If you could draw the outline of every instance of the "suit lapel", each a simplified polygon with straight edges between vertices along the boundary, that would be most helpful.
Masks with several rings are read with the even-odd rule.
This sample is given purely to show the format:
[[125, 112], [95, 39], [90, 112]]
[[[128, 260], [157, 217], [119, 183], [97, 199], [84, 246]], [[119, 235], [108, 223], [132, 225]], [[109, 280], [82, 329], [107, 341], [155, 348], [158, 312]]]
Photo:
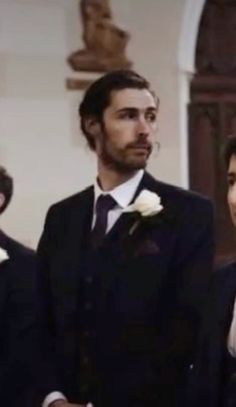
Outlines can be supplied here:
[[[54, 274], [53, 278], [54, 282], [54, 295], [58, 298], [55, 302], [59, 308], [58, 312], [60, 313], [66, 308], [68, 313], [68, 306], [71, 312], [76, 310], [77, 305], [80, 270], [80, 266], [88, 236], [90, 232], [93, 209], [93, 198], [94, 200], [93, 188], [91, 187], [78, 196], [78, 201], [73, 203], [73, 207], [70, 207], [67, 216], [68, 225], [63, 248], [54, 258], [54, 263], [52, 269]], [[68, 298], [70, 298], [70, 302], [68, 302]]]
[[[129, 230], [132, 225], [133, 221], [133, 219], [131, 215], [130, 217], [130, 213], [123, 213], [119, 218], [112, 228], [108, 233], [106, 237], [108, 239], [113, 239], [119, 236], [122, 236], [125, 232]], [[145, 175], [144, 175], [140, 182], [136, 191], [130, 203], [131, 205], [137, 197], [141, 191], [141, 190], [145, 188]]]
[[[141, 280], [147, 278], [150, 282], [152, 278], [157, 291], [168, 279], [169, 271], [171, 270], [170, 263], [176, 240], [175, 209], [172, 205], [172, 202], [168, 196], [168, 191], [157, 181], [145, 172], [144, 175], [137, 189], [133, 198], [132, 203], [144, 188], [160, 195], [164, 207], [163, 214], [157, 215], [162, 217], [156, 225], [155, 222], [144, 231], [143, 226], [137, 236], [133, 235], [129, 236], [129, 232], [135, 220], [130, 213], [125, 213], [120, 217], [115, 225], [107, 236], [104, 243], [110, 249], [110, 256], [116, 258], [116, 263], [122, 263], [122, 267], [119, 267], [118, 273], [120, 274], [122, 270], [134, 277], [139, 274]], [[148, 252], [150, 245], [152, 250], [154, 246], [153, 252]], [[141, 255], [138, 254], [140, 251]]]
[[[107, 239], [112, 239], [112, 240], [119, 236], [123, 236], [123, 235], [128, 233], [134, 222], [132, 214], [128, 213], [123, 213], [112, 228], [107, 235]], [[141, 192], [142, 190], [146, 189], [151, 191], [157, 193], [158, 185], [158, 181], [157, 181], [151, 176], [147, 173], [145, 172], [142, 179], [141, 180], [130, 204], [132, 204], [136, 199]], [[162, 201], [164, 205], [164, 210], [166, 217], [167, 215], [168, 218], [169, 212], [171, 216], [169, 205], [169, 201], [168, 203], [165, 199], [163, 200]], [[165, 198], [161, 196], [161, 200], [162, 199]], [[162, 212], [161, 215], [159, 216], [162, 216]]]
[[79, 201], [77, 205], [75, 205], [70, 215], [70, 219], [69, 232], [68, 230], [69, 235], [67, 239], [67, 244], [66, 249], [69, 256], [71, 256], [77, 266], [80, 261], [82, 255], [86, 245], [91, 231], [91, 227], [93, 212], [94, 194], [93, 187], [91, 187], [81, 196]]

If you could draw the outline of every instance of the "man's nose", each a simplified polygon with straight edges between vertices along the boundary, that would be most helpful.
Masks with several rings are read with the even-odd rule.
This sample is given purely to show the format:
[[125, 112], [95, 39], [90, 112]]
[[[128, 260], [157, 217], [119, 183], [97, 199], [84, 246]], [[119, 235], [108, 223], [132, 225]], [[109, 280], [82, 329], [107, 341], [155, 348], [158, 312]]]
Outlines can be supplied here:
[[150, 127], [149, 123], [144, 117], [140, 117], [137, 124], [137, 130], [138, 134], [140, 134], [148, 136], [150, 132]]

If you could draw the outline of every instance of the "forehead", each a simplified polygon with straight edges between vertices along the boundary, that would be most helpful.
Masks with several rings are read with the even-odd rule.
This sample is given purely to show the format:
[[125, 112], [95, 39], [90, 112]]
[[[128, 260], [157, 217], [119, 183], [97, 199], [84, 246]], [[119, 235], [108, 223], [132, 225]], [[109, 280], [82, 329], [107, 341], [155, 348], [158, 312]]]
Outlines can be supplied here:
[[157, 105], [153, 95], [151, 94], [149, 90], [145, 89], [138, 89], [128, 88], [123, 90], [111, 91], [110, 102], [109, 107], [115, 110], [123, 109], [124, 108], [129, 107], [140, 109], [153, 108], [157, 109]]

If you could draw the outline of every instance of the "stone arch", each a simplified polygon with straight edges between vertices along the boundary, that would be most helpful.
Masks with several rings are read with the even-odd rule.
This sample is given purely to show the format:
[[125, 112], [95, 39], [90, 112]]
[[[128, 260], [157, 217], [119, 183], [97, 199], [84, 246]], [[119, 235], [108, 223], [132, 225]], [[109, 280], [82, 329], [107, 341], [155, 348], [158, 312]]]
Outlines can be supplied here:
[[187, 111], [187, 107], [189, 100], [189, 95], [190, 81], [195, 71], [195, 53], [199, 24], [202, 12], [206, 0], [186, 0], [184, 10], [177, 57], [179, 74], [179, 95], [180, 123], [181, 167], [181, 180], [184, 187], [189, 187], [189, 173], [188, 150], [188, 128], [187, 124], [188, 120]]
[[184, 11], [182, 27], [180, 37], [178, 53], [178, 63], [179, 69], [183, 72], [193, 74], [195, 71], [195, 54], [196, 44], [200, 20], [204, 5], [205, 5], [205, 0], [186, 0], [186, 3]]
[[232, 0], [207, 0], [203, 8], [195, 45], [194, 61], [196, 65], [189, 85], [190, 93], [189, 105], [186, 111], [188, 125], [187, 134], [188, 132], [189, 180], [190, 188], [209, 197], [214, 202], [215, 212], [215, 231], [216, 261], [224, 261], [234, 257], [236, 240], [236, 234], [230, 220], [226, 199], [227, 191], [225, 168], [222, 158], [222, 148], [228, 136], [232, 135], [236, 136], [236, 45], [235, 33], [236, 3]]

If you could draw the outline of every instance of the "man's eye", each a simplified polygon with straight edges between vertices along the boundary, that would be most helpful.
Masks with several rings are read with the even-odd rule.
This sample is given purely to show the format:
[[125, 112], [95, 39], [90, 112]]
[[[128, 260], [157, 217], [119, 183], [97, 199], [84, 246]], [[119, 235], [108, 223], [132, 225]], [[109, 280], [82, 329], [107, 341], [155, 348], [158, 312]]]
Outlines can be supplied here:
[[235, 180], [232, 178], [230, 178], [227, 180], [228, 186], [233, 186], [235, 184]]
[[149, 122], [153, 122], [156, 121], [156, 114], [154, 113], [151, 113], [147, 114], [146, 118]]

